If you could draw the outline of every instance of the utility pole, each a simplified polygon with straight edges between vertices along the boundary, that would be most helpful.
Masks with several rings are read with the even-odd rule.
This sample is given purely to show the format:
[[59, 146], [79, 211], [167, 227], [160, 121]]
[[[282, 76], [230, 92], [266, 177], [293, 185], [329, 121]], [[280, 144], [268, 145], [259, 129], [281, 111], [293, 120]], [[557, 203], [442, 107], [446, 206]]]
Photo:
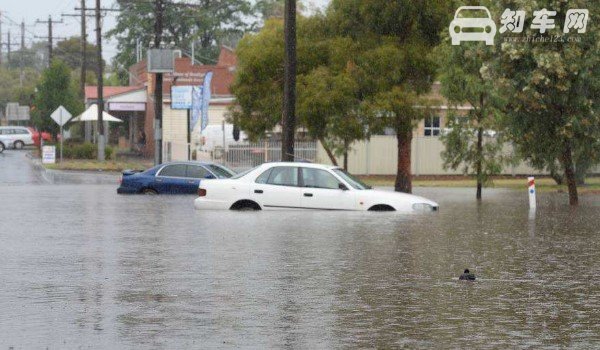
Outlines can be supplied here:
[[12, 46], [16, 46], [19, 44], [15, 42], [12, 42], [11, 38], [11, 34], [10, 29], [7, 33], [7, 38], [6, 42], [2, 43], [0, 37], [0, 46], [4, 45], [5, 46], [7, 47], [7, 63], [10, 64], [11, 60], [11, 48]]
[[[86, 22], [88, 17], [94, 17], [95, 19], [95, 15], [90, 15], [86, 14], [86, 10], [90, 10], [85, 7], [85, 0], [80, 0], [81, 7], [76, 9], [81, 12], [78, 14], [63, 14], [60, 16], [67, 17], [80, 17], [81, 27], [80, 50], [80, 92], [83, 99], [85, 96], [86, 74], [87, 70], [87, 26]], [[95, 7], [93, 10], [95, 11]]]
[[2, 64], [2, 43], [1, 45], [2, 37], [2, 11], [0, 11], [0, 67]]
[[[104, 105], [103, 96], [103, 76], [102, 53], [102, 44], [101, 21], [101, 16], [100, 9], [101, 11], [100, 0], [96, 0], [95, 14], [96, 28], [97, 62], [98, 60], [97, 69], [97, 78], [98, 82], [97, 87], [97, 105], [98, 115], [97, 119], [98, 141], [98, 161], [105, 161], [105, 144], [104, 133], [103, 110]], [[85, 7], [81, 7], [84, 9], [85, 12]]]
[[[52, 61], [53, 55], [53, 39], [63, 39], [65, 38], [53, 37], [53, 24], [58, 24], [63, 23], [62, 19], [59, 21], [53, 21], [51, 17], [52, 16], [49, 16], [47, 21], [43, 21], [39, 20], [36, 21], [37, 24], [47, 24], [48, 26], [48, 34], [47, 38], [48, 42], [48, 65], [50, 66]], [[45, 37], [40, 37], [36, 36], [36, 38], [43, 38]]]
[[[98, 161], [105, 161], [105, 147], [106, 143], [104, 130], [103, 111], [104, 107], [103, 88], [102, 40], [101, 21], [102, 16], [101, 11], [108, 12], [106, 11], [117, 12], [120, 10], [105, 8], [101, 8], [100, 0], [96, 0], [95, 7], [91, 8], [85, 8], [85, 1], [81, 1], [81, 7], [76, 7], [75, 11], [81, 11], [82, 18], [86, 18], [86, 11], [94, 11], [94, 15], [96, 24], [96, 45], [97, 65], [96, 70], [98, 83], [97, 86], [97, 106], [98, 114], [97, 118], [98, 146], [98, 152], [97, 157]], [[82, 32], [82, 37], [86, 37], [85, 36]]]
[[25, 39], [25, 25], [24, 20], [22, 20], [21, 25], [21, 33], [20, 58], [20, 70], [19, 81], [21, 88], [23, 85], [24, 76], [23, 67], [24, 63]]
[[87, 44], [86, 19], [85, 6], [85, 0], [81, 0], [81, 50], [80, 48], [81, 54], [81, 65], [80, 70], [81, 68], [80, 79], [80, 87], [82, 98], [85, 98], [86, 71], [87, 57], [87, 52], [86, 48]]
[[284, 86], [283, 109], [282, 132], [282, 161], [294, 161], [294, 150], [295, 126], [296, 122], [295, 118], [296, 84], [296, 0], [285, 0], [284, 31], [285, 48], [284, 67]]
[[[155, 123], [154, 127], [155, 133], [155, 146], [154, 163], [157, 165], [162, 163], [162, 124], [163, 104], [162, 106], [163, 98], [163, 73], [155, 73], [154, 101], [155, 103]], [[154, 48], [161, 48], [163, 25], [163, 10], [164, 12], [163, 0], [155, 0], [155, 19]]]

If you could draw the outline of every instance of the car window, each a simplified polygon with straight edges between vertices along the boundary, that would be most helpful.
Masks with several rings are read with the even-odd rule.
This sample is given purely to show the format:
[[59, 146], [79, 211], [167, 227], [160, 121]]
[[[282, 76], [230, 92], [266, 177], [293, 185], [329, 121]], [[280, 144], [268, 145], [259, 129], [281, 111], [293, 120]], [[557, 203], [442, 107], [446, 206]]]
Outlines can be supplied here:
[[158, 175], [158, 176], [177, 177], [186, 177], [186, 165], [184, 164], [173, 164], [175, 165], [170, 165], [166, 166], [162, 169]]
[[286, 186], [298, 186], [298, 172], [297, 167], [273, 167], [266, 183], [273, 185]]
[[337, 168], [332, 170], [333, 172], [339, 176], [344, 180], [350, 184], [354, 189], [361, 190], [367, 190], [372, 188], [361, 181], [361, 180], [355, 177], [342, 169]]
[[231, 170], [223, 166], [218, 165], [214, 164], [209, 164], [205, 166], [214, 174], [219, 178], [223, 179], [232, 177], [236, 173]]
[[334, 189], [339, 189], [339, 185], [340, 183], [333, 175], [326, 171], [321, 169], [305, 168], [300, 169], [302, 172], [303, 186], [311, 188]]
[[269, 178], [272, 168], [270, 169], [269, 169], [264, 172], [258, 177], [257, 178], [255, 182], [261, 184], [266, 184]]
[[186, 177], [191, 178], [200, 179], [204, 179], [209, 174], [208, 170], [201, 166], [191, 165], [187, 165], [187, 170]]
[[15, 133], [18, 134], [29, 134], [28, 131], [21, 129], [15, 129]]

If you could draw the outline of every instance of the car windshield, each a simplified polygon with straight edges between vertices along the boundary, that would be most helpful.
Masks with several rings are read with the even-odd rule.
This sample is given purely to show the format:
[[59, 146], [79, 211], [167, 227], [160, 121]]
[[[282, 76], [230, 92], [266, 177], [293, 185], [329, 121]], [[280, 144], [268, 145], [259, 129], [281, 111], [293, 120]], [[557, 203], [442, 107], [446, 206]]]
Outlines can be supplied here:
[[372, 188], [364, 183], [359, 179], [342, 169], [336, 168], [337, 169], [333, 169], [333, 172], [339, 176], [352, 186], [354, 189], [361, 190], [367, 190]]

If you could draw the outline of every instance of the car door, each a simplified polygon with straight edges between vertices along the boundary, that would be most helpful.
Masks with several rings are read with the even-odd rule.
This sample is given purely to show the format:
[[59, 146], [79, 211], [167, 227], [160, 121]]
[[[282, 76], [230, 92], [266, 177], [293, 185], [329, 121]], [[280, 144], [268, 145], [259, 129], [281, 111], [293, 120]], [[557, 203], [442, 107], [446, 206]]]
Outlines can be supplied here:
[[184, 164], [171, 164], [167, 165], [160, 170], [155, 178], [153, 187], [160, 193], [179, 194], [185, 193], [186, 189], [186, 176], [187, 166]]
[[301, 207], [301, 190], [298, 186], [298, 180], [299, 172], [298, 167], [288, 166], [280, 166], [271, 168], [267, 170], [257, 178], [256, 182], [252, 185], [251, 194], [254, 200], [264, 208], [279, 209], [292, 209]]
[[356, 210], [355, 192], [347, 189], [343, 184], [344, 189], [340, 188], [341, 181], [327, 170], [314, 168], [302, 167], [300, 173], [302, 196], [302, 207], [312, 209], [339, 210]]
[[211, 179], [216, 177], [205, 168], [200, 165], [187, 165], [185, 187], [185, 193], [190, 194], [194, 194], [198, 193], [198, 189], [200, 182], [204, 179]]

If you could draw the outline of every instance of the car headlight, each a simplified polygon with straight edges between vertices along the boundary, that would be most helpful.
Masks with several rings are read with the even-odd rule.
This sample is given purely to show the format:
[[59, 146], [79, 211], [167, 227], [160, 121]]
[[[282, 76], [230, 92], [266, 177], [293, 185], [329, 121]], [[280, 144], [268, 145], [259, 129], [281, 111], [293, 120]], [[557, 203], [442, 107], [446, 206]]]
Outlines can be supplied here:
[[416, 203], [412, 205], [413, 210], [418, 211], [424, 212], [428, 212], [437, 211], [437, 206], [434, 206], [430, 204], [424, 203]]

